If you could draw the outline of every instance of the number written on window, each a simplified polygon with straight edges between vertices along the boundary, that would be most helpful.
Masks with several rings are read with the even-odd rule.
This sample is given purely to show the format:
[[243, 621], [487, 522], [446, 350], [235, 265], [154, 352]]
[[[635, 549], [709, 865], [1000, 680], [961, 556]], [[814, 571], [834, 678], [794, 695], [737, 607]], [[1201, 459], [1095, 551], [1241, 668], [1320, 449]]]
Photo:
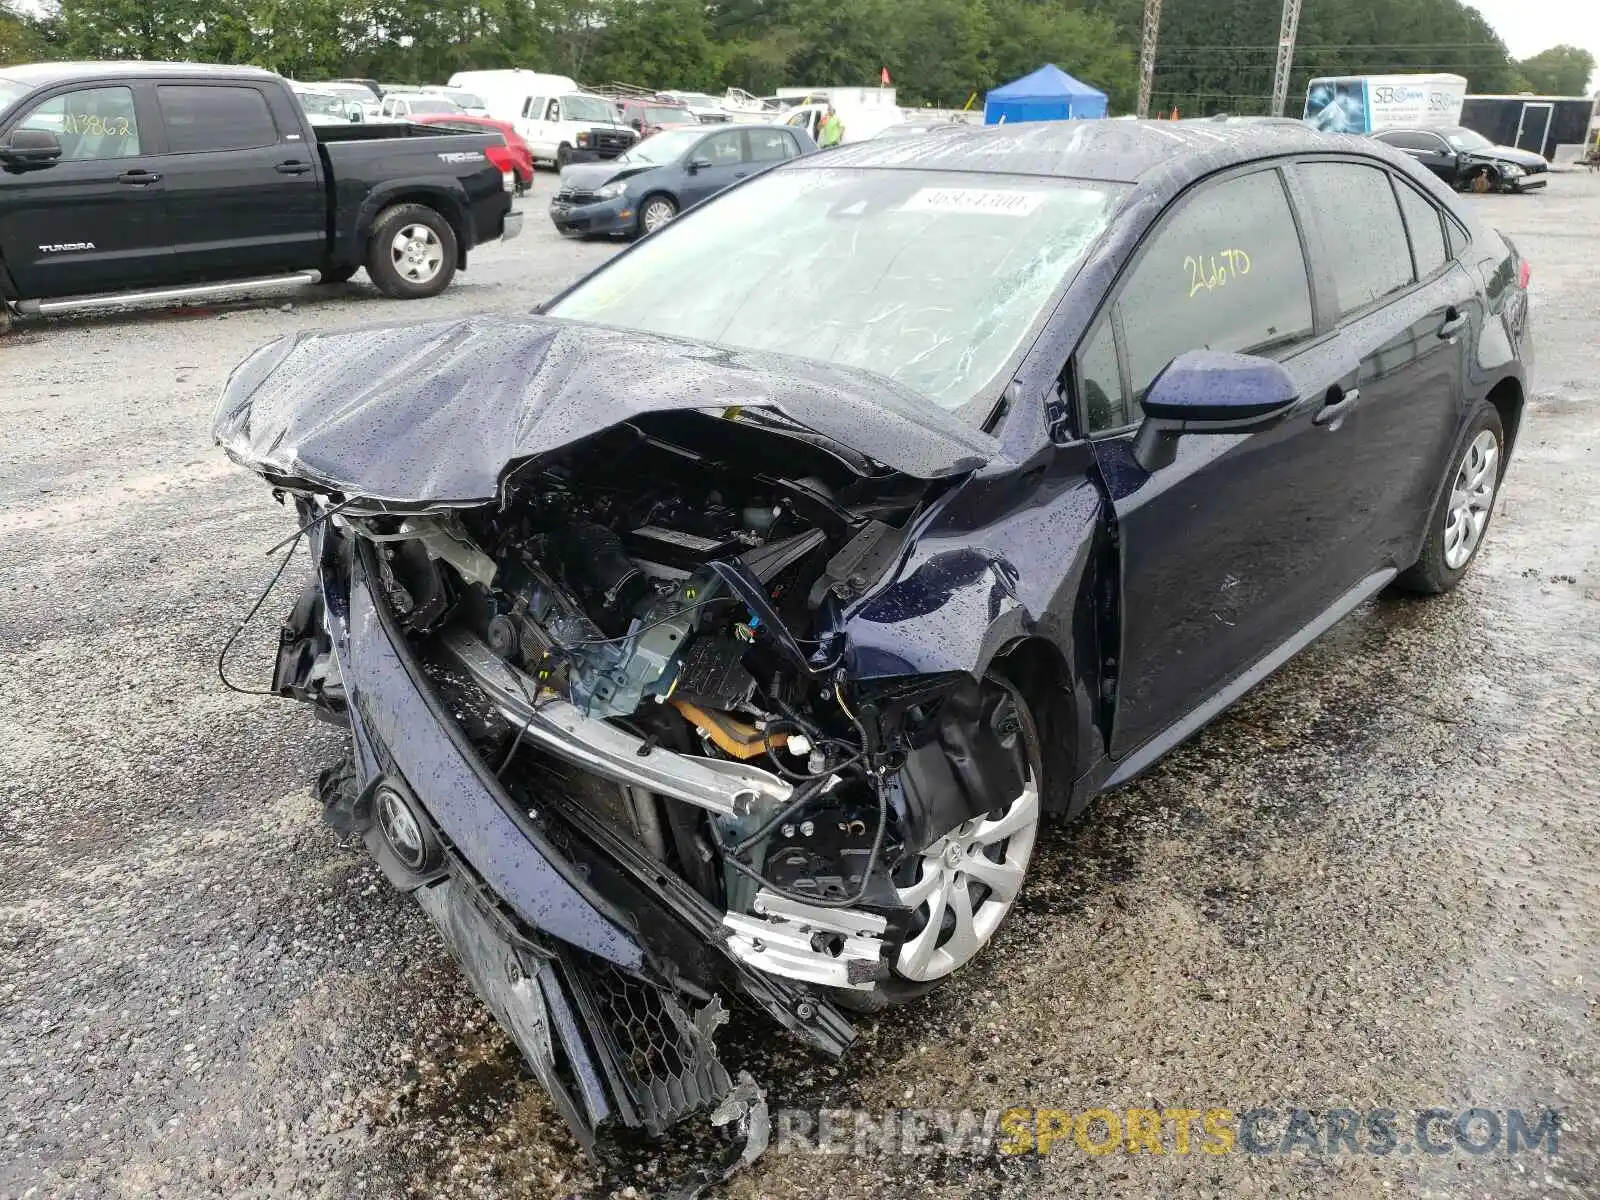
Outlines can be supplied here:
[[1248, 252], [1237, 248], [1229, 248], [1213, 254], [1198, 256], [1186, 256], [1184, 264], [1190, 276], [1189, 297], [1193, 297], [1204, 292], [1209, 292], [1226, 285], [1229, 279], [1250, 274], [1251, 262]]
[[[1116, 302], [1128, 372], [1128, 396], [1133, 416], [1151, 381], [1174, 358], [1188, 350], [1207, 348], [1251, 353], [1282, 346], [1308, 333], [1312, 327], [1310, 288], [1298, 231], [1278, 172], [1267, 169], [1198, 188], [1154, 231]], [[1121, 395], [1106, 387], [1107, 397]]]

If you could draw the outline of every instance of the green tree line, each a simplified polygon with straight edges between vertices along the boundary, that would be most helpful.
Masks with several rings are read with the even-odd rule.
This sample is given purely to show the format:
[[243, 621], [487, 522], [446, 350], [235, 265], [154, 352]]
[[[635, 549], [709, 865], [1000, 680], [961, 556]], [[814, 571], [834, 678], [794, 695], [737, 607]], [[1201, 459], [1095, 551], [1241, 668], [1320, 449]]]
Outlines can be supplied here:
[[[1134, 100], [1143, 0], [56, 0], [41, 12], [0, 0], [0, 63], [56, 58], [138, 58], [253, 63], [301, 80], [358, 75], [388, 82], [441, 82], [460, 69], [520, 66], [567, 74], [591, 84], [619, 81], [661, 88], [715, 89], [732, 84], [762, 95], [784, 85], [873, 85], [887, 66], [902, 103], [960, 107], [972, 96], [1050, 62], [1109, 93], [1113, 112], [1130, 110]], [[1290, 96], [1292, 112], [1312, 75], [1448, 70], [1467, 76], [1475, 92], [1581, 91], [1594, 64], [1587, 52], [1560, 46], [1518, 65], [1479, 13], [1457, 0], [1305, 0]], [[1153, 105], [1187, 115], [1267, 110], [1282, 0], [1165, 0]]]

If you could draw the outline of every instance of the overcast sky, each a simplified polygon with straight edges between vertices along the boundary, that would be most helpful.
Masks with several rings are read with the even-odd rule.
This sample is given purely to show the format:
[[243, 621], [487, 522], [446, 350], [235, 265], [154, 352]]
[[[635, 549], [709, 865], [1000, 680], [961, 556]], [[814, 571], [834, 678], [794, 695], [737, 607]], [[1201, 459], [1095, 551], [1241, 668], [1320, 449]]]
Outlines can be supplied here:
[[[1587, 49], [1600, 61], [1600, 5], [1593, 0], [1467, 0], [1471, 5], [1479, 10], [1500, 35], [1514, 58], [1525, 58], [1557, 44], [1566, 43]], [[1600, 85], [1600, 79], [1591, 78], [1590, 91]]]

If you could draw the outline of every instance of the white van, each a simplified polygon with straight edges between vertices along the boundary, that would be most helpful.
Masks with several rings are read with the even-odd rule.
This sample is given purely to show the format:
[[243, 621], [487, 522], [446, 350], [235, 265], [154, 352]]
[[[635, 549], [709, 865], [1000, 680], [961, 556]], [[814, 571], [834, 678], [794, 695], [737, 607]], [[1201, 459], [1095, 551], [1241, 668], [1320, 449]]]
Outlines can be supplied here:
[[481, 98], [489, 116], [499, 120], [514, 122], [521, 118], [529, 98], [537, 95], [544, 97], [579, 91], [577, 84], [568, 77], [515, 68], [511, 69], [477, 70], [458, 72], [450, 77], [447, 87], [470, 92]]
[[535, 95], [528, 98], [522, 115], [512, 123], [528, 144], [535, 160], [554, 163], [558, 167], [565, 167], [568, 163], [612, 159], [630, 149], [639, 139], [639, 133], [624, 122], [617, 106], [606, 97], [576, 90], [552, 95]]

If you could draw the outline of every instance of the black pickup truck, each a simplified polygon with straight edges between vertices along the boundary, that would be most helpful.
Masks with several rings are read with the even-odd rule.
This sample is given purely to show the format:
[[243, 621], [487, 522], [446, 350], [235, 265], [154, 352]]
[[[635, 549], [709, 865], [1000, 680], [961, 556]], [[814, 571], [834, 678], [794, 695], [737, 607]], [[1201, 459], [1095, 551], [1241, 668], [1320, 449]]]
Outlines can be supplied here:
[[377, 288], [398, 298], [427, 297], [443, 291], [475, 245], [521, 231], [503, 173], [483, 154], [498, 134], [443, 132], [416, 124], [312, 126], [281, 77], [255, 68], [140, 62], [0, 66], [0, 322], [14, 310], [35, 313], [96, 307], [138, 299], [172, 299], [249, 290], [267, 281], [342, 282], [364, 265]]

